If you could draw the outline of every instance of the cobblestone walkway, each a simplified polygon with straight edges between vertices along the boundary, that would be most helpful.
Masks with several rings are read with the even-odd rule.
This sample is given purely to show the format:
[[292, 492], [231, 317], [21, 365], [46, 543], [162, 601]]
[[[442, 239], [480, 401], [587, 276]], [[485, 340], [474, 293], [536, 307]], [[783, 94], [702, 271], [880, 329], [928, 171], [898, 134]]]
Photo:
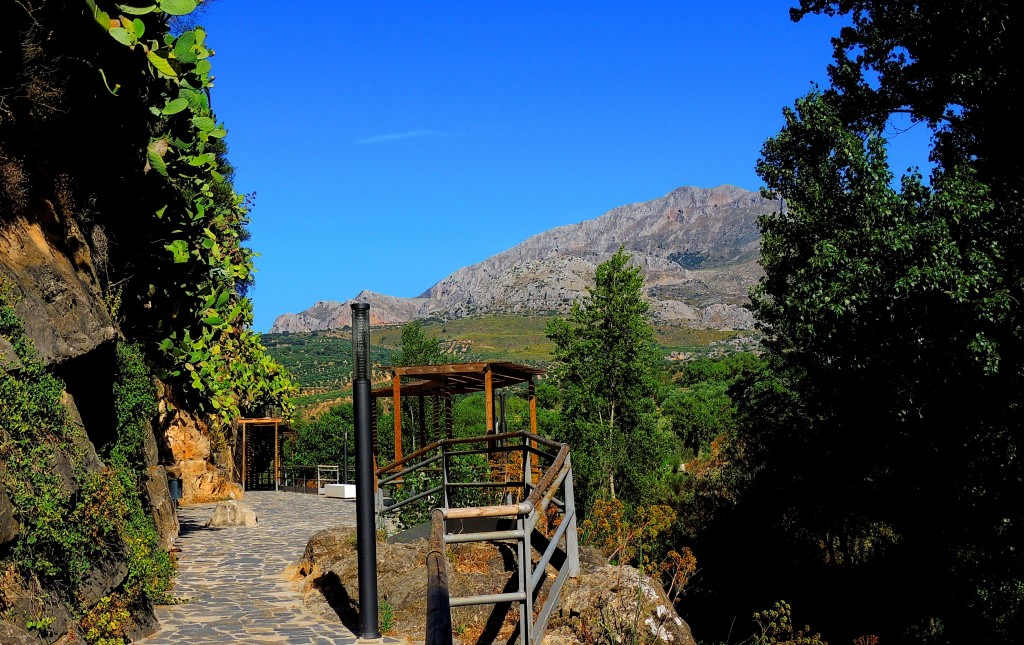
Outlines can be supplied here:
[[[310, 536], [322, 527], [355, 525], [355, 505], [353, 500], [329, 499], [307, 494], [250, 491], [243, 500], [255, 510], [259, 526], [216, 529], [203, 527], [216, 504], [193, 505], [179, 509], [181, 533], [175, 545], [179, 548], [179, 574], [173, 593], [185, 603], [156, 608], [161, 627], [158, 633], [139, 642], [150, 645], [234, 643], [261, 644], [278, 643], [327, 645], [355, 644], [357, 638], [340, 623], [329, 622], [304, 610], [299, 595], [282, 575], [284, 568], [299, 559]], [[385, 638], [385, 643], [403, 642]]]

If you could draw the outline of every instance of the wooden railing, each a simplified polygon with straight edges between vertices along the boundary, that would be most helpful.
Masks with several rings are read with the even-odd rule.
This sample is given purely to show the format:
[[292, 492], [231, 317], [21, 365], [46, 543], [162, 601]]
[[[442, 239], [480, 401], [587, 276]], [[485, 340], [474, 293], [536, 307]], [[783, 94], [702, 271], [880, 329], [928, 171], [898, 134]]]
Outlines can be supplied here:
[[[427, 557], [428, 591], [426, 645], [451, 644], [451, 607], [518, 602], [520, 609], [519, 640], [523, 645], [540, 642], [566, 578], [578, 575], [579, 567], [570, 447], [523, 431], [437, 441], [377, 471], [380, 488], [400, 490], [404, 498], [386, 506], [383, 494], [378, 495], [378, 511], [384, 518], [417, 504], [434, 506], [430, 516], [430, 540]], [[517, 591], [451, 598], [449, 592], [445, 548], [448, 544], [515, 540]], [[470, 481], [453, 481], [452, 460], [481, 454], [487, 457], [486, 479], [474, 478]], [[451, 503], [458, 492], [475, 489], [487, 491], [495, 503], [466, 506]], [[558, 511], [553, 518], [558, 525], [547, 536], [536, 528], [553, 504]], [[558, 571], [539, 610], [533, 606], [547, 580], [546, 569], [550, 564]], [[510, 529], [496, 521], [487, 526], [485, 521], [504, 518]], [[540, 558], [535, 565], [531, 556], [536, 549]], [[520, 455], [519, 464], [511, 456]]]

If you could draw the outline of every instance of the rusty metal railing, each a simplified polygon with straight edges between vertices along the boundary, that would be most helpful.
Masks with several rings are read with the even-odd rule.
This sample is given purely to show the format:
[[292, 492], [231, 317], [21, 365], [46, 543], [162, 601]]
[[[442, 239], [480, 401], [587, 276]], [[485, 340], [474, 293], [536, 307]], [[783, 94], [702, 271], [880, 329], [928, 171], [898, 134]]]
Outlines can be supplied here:
[[[430, 540], [427, 557], [428, 583], [426, 645], [444, 645], [452, 643], [451, 607], [515, 602], [520, 606], [519, 641], [522, 645], [540, 642], [566, 579], [578, 575], [579, 565], [570, 449], [567, 445], [524, 432], [512, 432], [467, 438], [445, 439], [431, 444], [377, 471], [380, 488], [406, 486], [406, 482], [419, 481], [422, 489], [407, 491], [406, 497], [386, 507], [383, 495], [378, 495], [378, 513], [386, 516], [415, 504], [436, 502], [430, 516]], [[516, 541], [517, 590], [511, 592], [465, 596], [452, 598], [449, 593], [446, 548], [451, 543]], [[489, 463], [487, 480], [451, 481], [451, 460], [471, 455], [486, 455]], [[491, 490], [499, 503], [473, 506], [451, 505], [453, 494], [466, 489]], [[481, 528], [475, 531], [449, 532], [449, 522], [488, 519], [509, 519], [516, 528]], [[537, 525], [553, 504], [557, 510], [557, 526], [549, 536], [537, 530]], [[535, 610], [534, 604], [547, 579], [546, 569], [551, 564], [557, 571], [544, 602]], [[495, 455], [503, 455], [515, 467], [496, 478]], [[537, 564], [532, 563], [534, 550], [540, 555]], [[548, 462], [542, 470], [533, 470], [542, 461]], [[518, 465], [508, 456], [521, 455]]]

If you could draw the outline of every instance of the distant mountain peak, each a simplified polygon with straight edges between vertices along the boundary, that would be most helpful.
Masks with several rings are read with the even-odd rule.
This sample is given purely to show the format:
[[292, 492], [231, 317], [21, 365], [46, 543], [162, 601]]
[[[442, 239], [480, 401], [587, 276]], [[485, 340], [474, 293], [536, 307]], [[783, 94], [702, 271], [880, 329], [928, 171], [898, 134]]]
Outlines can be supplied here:
[[633, 255], [634, 262], [643, 270], [654, 316], [666, 321], [679, 321], [697, 326], [723, 328], [751, 328], [752, 316], [740, 306], [747, 302], [747, 290], [760, 277], [758, 216], [775, 209], [775, 204], [755, 193], [729, 184], [710, 188], [682, 186], [657, 199], [615, 207], [597, 218], [549, 229], [476, 264], [462, 268], [433, 285], [417, 298], [399, 298], [364, 290], [347, 302], [320, 301], [301, 313], [280, 315], [270, 331], [309, 331], [338, 328], [352, 323], [348, 303], [370, 301], [373, 324], [400, 323], [430, 315], [451, 318], [487, 313], [563, 312], [585, 293], [597, 266], [622, 246]]

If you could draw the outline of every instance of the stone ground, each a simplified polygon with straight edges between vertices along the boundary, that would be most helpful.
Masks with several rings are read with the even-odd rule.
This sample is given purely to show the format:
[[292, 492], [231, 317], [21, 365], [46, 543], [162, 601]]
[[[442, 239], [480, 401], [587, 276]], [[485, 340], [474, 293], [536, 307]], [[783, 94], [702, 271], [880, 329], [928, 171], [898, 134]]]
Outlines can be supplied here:
[[[353, 500], [330, 499], [308, 494], [249, 491], [242, 501], [253, 508], [258, 518], [258, 527], [204, 528], [216, 504], [201, 504], [179, 508], [180, 535], [175, 544], [179, 550], [179, 572], [174, 591], [181, 604], [157, 607], [157, 614], [161, 624], [159, 632], [138, 642], [148, 645], [212, 644], [216, 643], [348, 645], [356, 643], [357, 637], [343, 625], [313, 615], [303, 609], [300, 595], [283, 576], [283, 570], [302, 556], [309, 537], [318, 530], [332, 526], [355, 526], [355, 504]], [[385, 638], [383, 643], [404, 643], [400, 639]]]

